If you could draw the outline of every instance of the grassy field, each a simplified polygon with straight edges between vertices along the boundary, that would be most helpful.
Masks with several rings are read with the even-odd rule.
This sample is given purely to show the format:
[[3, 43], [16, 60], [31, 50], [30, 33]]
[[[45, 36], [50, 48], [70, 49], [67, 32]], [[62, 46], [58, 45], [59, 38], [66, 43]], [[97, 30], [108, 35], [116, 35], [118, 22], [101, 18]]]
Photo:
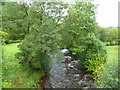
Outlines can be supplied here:
[[0, 90], [1, 90], [2, 86], [2, 46], [0, 42]]
[[[18, 43], [14, 43], [16, 44], [9, 44], [4, 46], [3, 49], [4, 53], [3, 51], [3, 62], [2, 69], [3, 73], [2, 77], [3, 79], [2, 84], [3, 88], [30, 88], [37, 83], [39, 79], [42, 75], [42, 73], [40, 72], [35, 72], [35, 71], [30, 73], [27, 69], [28, 68], [23, 68], [19, 63], [19, 62], [15, 57], [15, 55], [18, 51], [19, 53], [19, 50], [17, 46], [18, 46]], [[117, 72], [116, 72], [118, 68], [118, 46], [107, 46], [108, 54], [107, 60], [108, 60], [106, 64], [105, 65], [103, 72], [102, 71], [100, 79], [102, 83], [97, 87], [110, 87], [108, 86], [112, 87], [116, 86], [116, 83], [118, 79], [117, 78]], [[112, 83], [109, 82], [113, 81], [112, 82]], [[0, 48], [1, 50], [1, 46]]]
[[108, 53], [107, 51], [108, 55], [108, 59], [110, 62], [114, 62], [115, 64], [115, 61], [118, 65], [118, 49], [120, 49], [119, 46], [107, 46]]
[[117, 88], [118, 86], [118, 59], [119, 61], [118, 52], [118, 48], [120, 50], [118, 47], [119, 46], [107, 46], [107, 61], [103, 68], [103, 70], [100, 74], [99, 79], [99, 83], [98, 88]]
[[40, 72], [34, 72], [36, 71], [32, 72], [30, 72], [26, 69], [28, 68], [23, 68], [19, 63], [19, 62], [15, 57], [15, 55], [18, 51], [19, 53], [19, 50], [17, 46], [18, 46], [18, 43], [13, 44], [5, 45], [3, 49], [3, 58], [4, 56], [3, 61], [2, 69], [3, 75], [2, 74], [3, 78], [2, 76], [3, 79], [2, 84], [3, 88], [30, 88], [34, 86], [32, 85], [35, 85], [39, 80], [39, 79], [42, 75], [42, 73]]

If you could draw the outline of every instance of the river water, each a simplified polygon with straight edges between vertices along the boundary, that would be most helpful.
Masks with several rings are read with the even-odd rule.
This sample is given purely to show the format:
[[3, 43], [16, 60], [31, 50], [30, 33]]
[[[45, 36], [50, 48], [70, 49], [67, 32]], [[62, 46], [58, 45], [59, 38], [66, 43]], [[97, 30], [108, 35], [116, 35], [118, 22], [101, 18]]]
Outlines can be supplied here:
[[[60, 61], [62, 62], [57, 63], [58, 59], [57, 57], [55, 59], [55, 56], [52, 60], [52, 64], [51, 69], [48, 73], [47, 79], [44, 84], [44, 87], [47, 88], [83, 88], [81, 87], [86, 88], [94, 88], [95, 86], [93, 85], [93, 81], [90, 77], [90, 74], [85, 74], [85, 72], [84, 71], [80, 69], [79, 61], [75, 59], [70, 55], [65, 55], [63, 60]], [[60, 52], [64, 54], [67, 53], [69, 52], [65, 49]], [[55, 55], [57, 56], [57, 54]]]

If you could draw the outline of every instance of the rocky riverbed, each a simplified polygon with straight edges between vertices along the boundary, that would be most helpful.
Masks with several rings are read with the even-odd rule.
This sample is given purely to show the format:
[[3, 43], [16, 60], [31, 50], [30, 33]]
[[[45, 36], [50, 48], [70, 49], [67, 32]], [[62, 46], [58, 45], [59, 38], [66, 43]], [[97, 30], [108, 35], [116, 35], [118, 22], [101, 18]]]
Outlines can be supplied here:
[[90, 77], [90, 74], [86, 74], [85, 71], [84, 71], [80, 69], [80, 64], [79, 66], [78, 60], [74, 59], [71, 55], [65, 55], [64, 58], [64, 60], [59, 63], [57, 63], [57, 59], [55, 58], [53, 59], [53, 63], [51, 69], [48, 74], [47, 77], [47, 78], [44, 84], [44, 88], [83, 88], [81, 87], [86, 88], [94, 88], [95, 86], [93, 85], [93, 81]]

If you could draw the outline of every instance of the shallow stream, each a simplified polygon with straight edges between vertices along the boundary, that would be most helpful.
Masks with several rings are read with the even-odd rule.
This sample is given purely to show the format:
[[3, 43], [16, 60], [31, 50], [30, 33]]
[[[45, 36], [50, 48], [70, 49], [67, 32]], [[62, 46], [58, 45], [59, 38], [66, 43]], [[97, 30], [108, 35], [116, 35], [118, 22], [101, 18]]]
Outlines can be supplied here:
[[[64, 58], [65, 59], [60, 61], [62, 62], [58, 63], [57, 62], [58, 59], [57, 58], [53, 58], [52, 62], [52, 66], [50, 71], [49, 72], [47, 76], [47, 78], [44, 84], [44, 87], [47, 88], [83, 88], [81, 87], [88, 88], [94, 88], [95, 86], [93, 85], [93, 81], [90, 77], [89, 78], [90, 74], [85, 74], [85, 72], [84, 71], [80, 69], [80, 66], [77, 59], [76, 61], [72, 56], [68, 55], [65, 55]], [[66, 50], [62, 50], [64, 51], [60, 51], [64, 54], [68, 51]]]

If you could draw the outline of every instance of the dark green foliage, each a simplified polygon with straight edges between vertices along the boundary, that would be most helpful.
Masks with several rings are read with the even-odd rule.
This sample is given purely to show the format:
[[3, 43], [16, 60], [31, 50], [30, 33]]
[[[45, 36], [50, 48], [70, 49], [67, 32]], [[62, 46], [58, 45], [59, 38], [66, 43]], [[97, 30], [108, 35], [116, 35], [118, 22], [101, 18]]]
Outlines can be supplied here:
[[10, 41], [8, 40], [22, 40], [29, 31], [28, 29], [27, 16], [27, 9], [26, 11], [27, 6], [23, 4], [19, 4], [16, 2], [5, 2], [3, 6], [2, 4], [2, 31], [8, 34], [2, 38], [4, 39], [3, 42], [4, 44], [4, 40], [8, 42], [9, 43]]
[[70, 6], [69, 5], [70, 9], [68, 12], [68, 16], [65, 20], [65, 23], [59, 26], [60, 32], [61, 33], [63, 38], [62, 43], [64, 45], [60, 45], [64, 48], [68, 48], [72, 53], [72, 54], [76, 55], [79, 60], [80, 58], [80, 67], [85, 68], [93, 74], [93, 78], [95, 78], [95, 80], [98, 76], [98, 73], [94, 72], [95, 70], [100, 71], [96, 69], [98, 68], [96, 67], [101, 67], [104, 62], [105, 64], [106, 58], [106, 50], [102, 42], [98, 39], [96, 37], [94, 34], [95, 34], [96, 25], [95, 14], [95, 10], [96, 8], [92, 3], [88, 2], [76, 2], [76, 3]]
[[76, 54], [80, 59], [80, 61], [83, 67], [84, 65], [88, 64], [84, 62], [86, 62], [86, 60], [89, 60], [93, 58], [92, 54], [93, 55], [96, 54], [96, 55], [100, 53], [102, 56], [106, 56], [106, 51], [104, 47], [104, 46], [100, 40], [96, 39], [97, 38], [93, 35], [95, 34], [88, 34], [87, 36], [82, 38], [81, 42], [81, 46], [76, 44], [75, 45], [75, 46], [72, 50], [73, 54]]
[[87, 36], [82, 38], [81, 42], [81, 46], [78, 46], [77, 43], [73, 49], [72, 48], [72, 53], [76, 55], [80, 60], [80, 62], [79, 60], [81, 68], [84, 68], [91, 73], [93, 74], [91, 76], [96, 80], [97, 80], [99, 72], [100, 72], [103, 65], [106, 61], [106, 55], [107, 55], [105, 46], [103, 44], [100, 40], [96, 39], [95, 35], [93, 34], [88, 34]]
[[2, 68], [1, 72], [2, 70], [2, 83], [1, 82], [0, 84], [2, 84], [2, 86], [1, 88], [34, 88], [36, 84], [37, 83], [38, 83], [40, 78], [43, 77], [44, 73], [43, 72], [35, 71], [29, 71], [29, 69], [26, 65], [26, 67], [23, 67], [15, 57], [15, 54], [19, 52], [19, 48], [17, 47], [19, 44], [20, 43], [16, 43], [12, 44], [8, 44], [0, 47], [1, 50], [1, 48], [3, 49], [3, 53], [1, 54], [3, 58], [0, 60], [3, 60], [1, 67], [2, 66], [1, 70]]
[[97, 27], [96, 30], [96, 37], [106, 44], [107, 45], [118, 45], [119, 38], [118, 37], [119, 30], [118, 29], [114, 27], [110, 28], [104, 27]]
[[60, 30], [61, 35], [62, 33], [63, 41], [62, 40], [63, 44], [62, 46], [69, 48], [73, 48], [76, 43], [80, 46], [81, 44], [82, 37], [86, 36], [88, 32], [89, 33], [94, 32], [96, 24], [95, 15], [95, 10], [96, 8], [92, 3], [88, 2], [77, 2], [74, 4], [69, 5], [69, 8], [68, 15], [65, 20], [63, 25], [60, 26], [61, 32]]
[[[34, 3], [29, 6], [24, 3], [6, 3], [3, 5], [3, 9], [4, 13], [2, 17], [3, 17], [3, 31], [8, 34], [3, 36], [6, 38], [2, 40], [5, 40], [3, 41], [8, 43], [12, 40], [14, 40], [23, 39], [26, 35], [26, 37], [19, 46], [19, 47], [21, 51], [18, 55], [18, 57], [24, 65], [28, 65], [31, 69], [39, 69], [43, 71], [47, 71], [49, 68], [50, 58], [48, 54], [52, 52], [56, 51], [56, 50], [58, 46], [58, 42], [60, 42], [61, 38], [60, 34], [56, 33], [58, 32], [56, 28], [57, 27], [58, 19], [56, 18], [55, 18], [57, 14], [63, 12], [59, 12], [64, 8], [64, 5], [63, 5], [59, 3], [55, 3], [39, 2], [32, 2]], [[54, 9], [54, 12], [56, 15], [52, 16], [52, 12], [49, 11]], [[61, 7], [56, 9], [55, 6], [58, 5], [60, 4]], [[63, 14], [59, 14], [59, 20], [60, 20], [60, 16]], [[54, 5], [54, 6], [50, 7], [52, 6], [50, 5]], [[6, 40], [8, 39], [9, 41]], [[49, 8], [53, 8], [51, 9]], [[56, 21], [57, 19], [57, 23]], [[47, 68], [46, 66], [47, 64]], [[51, 13], [48, 13], [49, 12]]]
[[100, 36], [99, 39], [104, 42], [108, 41], [107, 40], [107, 34], [105, 30], [101, 30], [100, 32]]
[[96, 25], [95, 14], [95, 10], [96, 8], [92, 3], [88, 2], [78, 2], [70, 6], [70, 9], [68, 13], [69, 13], [67, 18], [65, 19], [65, 23], [59, 26], [60, 32], [61, 33], [63, 38], [62, 42], [63, 44], [63, 48], [68, 48], [72, 53], [72, 54], [76, 55], [79, 60], [80, 64], [80, 67], [83, 68], [87, 69], [87, 71], [91, 72], [94, 79], [97, 79], [98, 77], [98, 72], [100, 72], [100, 69], [98, 69], [102, 67], [102, 66], [106, 61], [106, 50], [104, 45], [100, 40], [96, 38], [95, 33]]
[[27, 62], [29, 66], [34, 68], [38, 68], [43, 71], [47, 71], [49, 70], [50, 58], [48, 55], [48, 54], [53, 52], [56, 51], [58, 44], [59, 43], [61, 39], [61, 35], [57, 33], [58, 30], [56, 29], [56, 25], [54, 21], [46, 15], [45, 14], [42, 18], [42, 25], [38, 25], [37, 23], [34, 23], [31, 31], [22, 42], [19, 46], [19, 47], [21, 51], [21, 53], [19, 55], [19, 59], [23, 61], [25, 65]]
[[[112, 87], [118, 86], [117, 85], [116, 80], [118, 83], [118, 79], [116, 79], [117, 67], [111, 68], [113, 67], [111, 66], [105, 66], [106, 58], [106, 50], [103, 43], [102, 42], [106, 43], [110, 42], [110, 45], [115, 44], [116, 44], [118, 40], [119, 42], [117, 29], [113, 28], [96, 28], [97, 24], [96, 23], [96, 19], [95, 15], [96, 11], [96, 6], [90, 2], [76, 2], [73, 4], [68, 4], [56, 2], [37, 2], [31, 1], [33, 2], [29, 5], [28, 5], [22, 2], [18, 3], [6, 3], [2, 4], [3, 8], [3, 12], [2, 19], [3, 27], [1, 32], [0, 30], [0, 34], [2, 37], [2, 42], [5, 43], [10, 43], [22, 41], [18, 47], [19, 47], [20, 51], [17, 55], [17, 61], [19, 58], [19, 62], [18, 60], [15, 65], [17, 64], [20, 66], [17, 66], [16, 70], [21, 67], [21, 64], [24, 65], [27, 70], [27, 72], [31, 71], [30, 73], [35, 72], [33, 71], [37, 70], [36, 74], [31, 77], [37, 76], [35, 77], [39, 78], [38, 71], [42, 72], [41, 73], [41, 77], [45, 72], [50, 71], [51, 59], [55, 56], [51, 54], [56, 54], [57, 59], [60, 59], [59, 56], [62, 56], [58, 49], [62, 48], [66, 48], [80, 60], [80, 67], [84, 68], [89, 72], [91, 73], [93, 78], [100, 81], [99, 86], [100, 87], [104, 87], [108, 86], [108, 84]], [[9, 87], [14, 86], [14, 84], [12, 78], [9, 82], [9, 78], [5, 79], [4, 80], [3, 87]], [[4, 75], [6, 78], [10, 71], [12, 74], [12, 71], [8, 70], [9, 66], [4, 61], [3, 65]], [[108, 72], [108, 77], [110, 77], [109, 79], [103, 76], [105, 75], [109, 67], [113, 70]], [[21, 76], [17, 75], [19, 76], [15, 78], [15, 83], [17, 79], [18, 80], [22, 82], [21, 83], [25, 81], [19, 77]], [[33, 86], [33, 83], [37, 83], [39, 81], [35, 81], [35, 82], [25, 84], [29, 86]], [[112, 83], [114, 84], [108, 82], [111, 81], [116, 83]], [[107, 68], [106, 71], [103, 67]], [[16, 67], [13, 64], [13, 68]], [[107, 86], [103, 86], [104, 83]], [[10, 65], [12, 65], [10, 60]], [[22, 71], [25, 69], [20, 69]], [[17, 87], [20, 84], [18, 83]], [[116, 71], [113, 73], [111, 72]], [[33, 78], [32, 81], [34, 81]], [[106, 82], [103, 81], [106, 80]], [[67, 10], [67, 15], [66, 13]], [[29, 72], [28, 75], [29, 77]]]

